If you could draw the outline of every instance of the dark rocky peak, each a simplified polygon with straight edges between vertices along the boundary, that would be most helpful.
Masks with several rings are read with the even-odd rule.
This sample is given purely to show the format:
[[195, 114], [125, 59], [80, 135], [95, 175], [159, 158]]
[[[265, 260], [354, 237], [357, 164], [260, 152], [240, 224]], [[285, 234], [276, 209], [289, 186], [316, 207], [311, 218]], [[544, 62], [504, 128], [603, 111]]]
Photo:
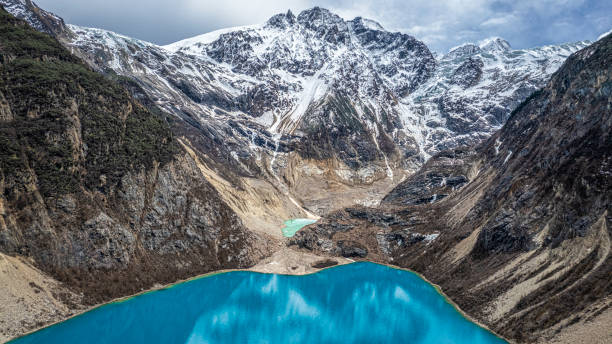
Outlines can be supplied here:
[[[426, 45], [420, 41], [409, 35], [404, 33], [373, 30], [366, 30], [357, 34], [357, 37], [362, 45], [370, 50], [387, 50], [385, 51], [398, 50], [406, 51], [419, 50], [426, 51], [428, 56], [434, 57], [433, 56]], [[398, 57], [403, 58], [403, 55]]]
[[386, 31], [378, 22], [360, 17], [357, 17], [348, 23], [353, 32], [361, 44], [361, 45], [370, 50], [398, 51], [399, 50], [420, 50], [427, 51], [425, 55], [433, 57], [426, 45], [412, 36], [399, 32], [392, 32]]
[[344, 23], [344, 20], [339, 16], [326, 9], [317, 6], [310, 9], [305, 10], [300, 13], [297, 18], [297, 21], [301, 24], [305, 25], [310, 24], [317, 26], [326, 25], [336, 25], [340, 23]]
[[314, 7], [314, 8], [302, 11], [297, 18], [298, 23], [307, 29], [311, 30], [319, 37], [333, 44], [342, 43], [348, 43], [350, 38], [347, 23], [339, 16], [329, 11], [329, 10], [318, 7]]
[[449, 52], [442, 57], [443, 60], [451, 60], [469, 57], [482, 52], [482, 49], [477, 45], [470, 43], [466, 43], [468, 44], [463, 44], [457, 47], [450, 49]]
[[483, 51], [491, 53], [499, 52], [503, 52], [510, 51], [511, 49], [510, 43], [503, 39], [498, 37], [494, 37], [483, 41], [480, 45], [480, 49]]
[[396, 93], [403, 97], [414, 90], [432, 76], [436, 67], [436, 60], [427, 46], [422, 42], [407, 34], [397, 32], [393, 32], [374, 30], [365, 30], [355, 36], [358, 40], [360, 45], [371, 52], [377, 65], [379, 72], [390, 78], [398, 78], [398, 83], [395, 88]]
[[357, 34], [363, 33], [363, 32], [371, 30], [380, 31], [384, 31], [384, 30], [383, 26], [379, 23], [373, 20], [360, 17], [357, 17], [350, 21], [353, 31]]
[[293, 24], [294, 23], [298, 20], [297, 19], [291, 10], [288, 10], [286, 14], [286, 17], [289, 23]]
[[295, 24], [297, 20], [295, 16], [290, 9], [284, 14], [282, 13], [275, 15], [268, 20], [266, 26], [281, 29], [285, 29]]
[[70, 36], [70, 31], [66, 26], [62, 18], [59, 17], [38, 7], [35, 3], [30, 0], [0, 0], [0, 5], [5, 8], [6, 11], [18, 18], [26, 21], [31, 26], [37, 30], [59, 38]]
[[258, 34], [244, 30], [240, 30], [223, 34], [216, 40], [206, 47], [208, 56], [219, 62], [232, 64], [235, 71], [251, 75], [255, 75], [259, 73], [264, 66], [253, 54], [253, 46], [262, 43], [262, 39]]

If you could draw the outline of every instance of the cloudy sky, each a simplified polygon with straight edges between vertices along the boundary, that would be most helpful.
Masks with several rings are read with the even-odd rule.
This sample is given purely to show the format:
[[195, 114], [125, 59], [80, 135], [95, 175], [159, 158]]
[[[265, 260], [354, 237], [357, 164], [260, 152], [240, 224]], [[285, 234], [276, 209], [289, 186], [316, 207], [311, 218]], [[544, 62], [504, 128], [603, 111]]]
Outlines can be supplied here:
[[104, 28], [137, 38], [160, 44], [165, 44], [220, 28], [261, 23], [274, 14], [291, 10], [297, 14], [301, 10], [315, 6], [325, 7], [347, 19], [359, 16], [378, 20], [386, 29], [408, 33], [425, 42], [435, 51], [444, 52], [450, 48], [464, 42], [475, 42], [493, 36], [499, 36], [507, 39], [515, 49], [587, 39], [595, 40], [601, 33], [612, 30], [612, 0], [372, 0], [224, 0], [34, 0], [38, 5], [59, 15], [69, 23], [85, 26]]

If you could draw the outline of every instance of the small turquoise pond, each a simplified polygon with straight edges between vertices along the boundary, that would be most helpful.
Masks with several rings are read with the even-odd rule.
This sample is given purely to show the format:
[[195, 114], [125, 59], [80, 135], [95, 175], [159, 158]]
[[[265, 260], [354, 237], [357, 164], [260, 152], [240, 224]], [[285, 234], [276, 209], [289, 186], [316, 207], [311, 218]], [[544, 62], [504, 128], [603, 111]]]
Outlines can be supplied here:
[[284, 224], [285, 225], [281, 230], [283, 234], [283, 236], [288, 237], [293, 237], [297, 231], [304, 227], [308, 225], [316, 222], [316, 220], [311, 219], [299, 218], [297, 219], [293, 219], [285, 221]]
[[454, 343], [458, 344], [507, 343], [466, 319], [429, 284], [413, 273], [371, 263], [354, 263], [327, 269], [315, 274], [303, 276], [285, 276], [241, 271], [217, 274], [179, 284], [167, 289], [144, 294], [124, 301], [108, 304], [61, 323], [15, 340], [13, 344], [38, 343], [52, 344], [59, 343], [308, 343], [428, 343], [434, 344]]

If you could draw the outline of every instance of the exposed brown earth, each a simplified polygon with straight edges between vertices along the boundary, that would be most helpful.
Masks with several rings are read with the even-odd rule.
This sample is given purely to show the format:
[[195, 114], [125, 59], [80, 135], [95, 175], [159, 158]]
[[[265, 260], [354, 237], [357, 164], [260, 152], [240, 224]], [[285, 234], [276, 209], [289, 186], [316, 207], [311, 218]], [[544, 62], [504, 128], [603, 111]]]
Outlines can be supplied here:
[[320, 216], [355, 204], [370, 206], [378, 205], [385, 195], [408, 176], [411, 172], [394, 168], [392, 176], [388, 176], [384, 166], [377, 166], [377, 168], [368, 167], [355, 172], [334, 159], [321, 161], [317, 160], [303, 160], [296, 154], [290, 154], [288, 159], [290, 163], [284, 172], [283, 177], [287, 182], [291, 192], [295, 197], [303, 202], [305, 208]]
[[294, 275], [301, 275], [313, 273], [319, 270], [330, 266], [346, 264], [353, 262], [352, 260], [342, 257], [330, 259], [314, 254], [285, 247], [259, 263], [250, 269], [252, 271], [267, 273], [285, 274]]
[[12, 257], [0, 254], [0, 343], [29, 331], [64, 319], [85, 308], [81, 304], [82, 298], [74, 293], [52, 278], [39, 270], [26, 260], [18, 257]]
[[605, 306], [601, 307], [598, 306], [585, 312], [581, 312], [581, 317], [584, 317], [585, 321], [579, 321], [572, 324], [564, 324], [547, 338], [541, 340], [542, 343], [559, 344], [589, 343], [596, 344], [606, 344], [612, 342], [612, 331], [610, 331], [612, 323], [612, 302], [609, 298], [604, 301]]

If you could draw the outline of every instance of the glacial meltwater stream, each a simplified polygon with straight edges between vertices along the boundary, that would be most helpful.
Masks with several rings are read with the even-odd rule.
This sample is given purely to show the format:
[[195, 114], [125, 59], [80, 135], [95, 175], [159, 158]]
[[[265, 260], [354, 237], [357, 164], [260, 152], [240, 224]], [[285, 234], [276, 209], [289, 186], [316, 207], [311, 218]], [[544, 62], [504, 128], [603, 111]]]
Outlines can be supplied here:
[[169, 288], [144, 294], [119, 302], [110, 303], [58, 324], [13, 341], [14, 344], [37, 343], [53, 344], [66, 343], [319, 343], [455, 343], [459, 344], [500, 343], [506, 342], [466, 319], [431, 285], [414, 273], [371, 263], [354, 263], [328, 269], [307, 276], [289, 276], [240, 271], [215, 274], [175, 285]]

